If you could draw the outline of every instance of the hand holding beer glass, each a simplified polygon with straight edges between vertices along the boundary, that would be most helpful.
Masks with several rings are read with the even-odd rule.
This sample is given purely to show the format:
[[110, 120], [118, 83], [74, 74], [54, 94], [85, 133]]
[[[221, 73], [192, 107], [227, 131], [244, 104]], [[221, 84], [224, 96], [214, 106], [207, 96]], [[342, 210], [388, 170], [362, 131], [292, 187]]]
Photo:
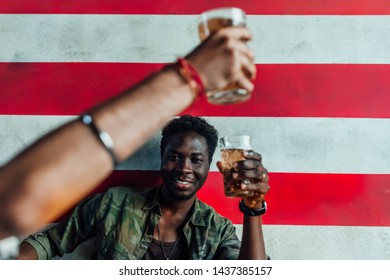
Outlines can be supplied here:
[[251, 208], [260, 208], [261, 203], [264, 199], [265, 194], [269, 191], [269, 183], [268, 172], [263, 166], [261, 160], [261, 155], [253, 151], [250, 141], [250, 136], [246, 135], [229, 135], [221, 138], [219, 141], [221, 153], [221, 161], [216, 164], [223, 175], [224, 187], [225, 195], [229, 197], [243, 197], [246, 205]]
[[[222, 28], [234, 26], [246, 26], [246, 15], [241, 9], [235, 8], [221, 8], [219, 9], [210, 10], [201, 14], [198, 28], [200, 39], [203, 41], [211, 34]], [[237, 83], [233, 83], [228, 85], [222, 89], [205, 92], [209, 103], [216, 104], [226, 104], [237, 103], [246, 101], [250, 98], [251, 94], [247, 89], [245, 89]], [[246, 69], [242, 69], [243, 73], [249, 80], [252, 76]]]

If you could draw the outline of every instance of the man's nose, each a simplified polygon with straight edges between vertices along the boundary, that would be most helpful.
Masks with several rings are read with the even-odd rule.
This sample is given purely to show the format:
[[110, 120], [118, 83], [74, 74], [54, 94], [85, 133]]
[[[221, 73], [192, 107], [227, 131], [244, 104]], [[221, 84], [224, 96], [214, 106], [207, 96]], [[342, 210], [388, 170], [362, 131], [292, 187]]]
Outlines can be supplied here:
[[180, 161], [179, 166], [180, 170], [185, 173], [192, 172], [192, 167], [191, 160], [189, 159], [184, 158]]

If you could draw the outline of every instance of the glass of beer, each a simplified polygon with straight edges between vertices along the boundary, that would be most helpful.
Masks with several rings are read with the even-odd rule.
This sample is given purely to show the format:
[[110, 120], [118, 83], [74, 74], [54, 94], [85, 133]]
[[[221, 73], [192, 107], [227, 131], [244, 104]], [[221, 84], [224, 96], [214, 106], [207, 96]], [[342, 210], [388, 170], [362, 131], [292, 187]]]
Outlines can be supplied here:
[[242, 183], [246, 184], [252, 182], [248, 179], [242, 180], [233, 178], [231, 174], [236, 171], [233, 166], [234, 162], [245, 160], [244, 151], [248, 151], [252, 149], [250, 142], [250, 136], [246, 135], [233, 135], [231, 136], [227, 136], [220, 138], [219, 142], [220, 146], [221, 153], [222, 171], [224, 183], [224, 187], [225, 195], [231, 197], [240, 197], [246, 195], [253, 196], [253, 191], [245, 191], [240, 188]]
[[[201, 14], [198, 27], [200, 39], [203, 41], [211, 34], [216, 31], [222, 28], [232, 26], [246, 26], [246, 15], [244, 11], [238, 8], [220, 8], [207, 11]], [[246, 101], [250, 98], [251, 94], [247, 90], [240, 88], [238, 84], [230, 84], [224, 88], [219, 90], [210, 91], [206, 93], [208, 101], [213, 104], [226, 104], [237, 103]]]

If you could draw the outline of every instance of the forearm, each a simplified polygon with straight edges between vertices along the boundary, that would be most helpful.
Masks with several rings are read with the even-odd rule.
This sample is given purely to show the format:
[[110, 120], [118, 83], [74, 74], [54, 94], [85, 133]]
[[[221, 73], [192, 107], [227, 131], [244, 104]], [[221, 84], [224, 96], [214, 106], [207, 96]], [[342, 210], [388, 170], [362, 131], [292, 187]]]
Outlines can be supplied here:
[[[86, 195], [112, 171], [112, 162], [110, 156], [87, 126], [76, 120], [47, 135], [14, 159], [0, 170], [0, 197], [5, 210], [0, 216], [0, 238], [13, 234], [28, 233], [35, 231], [43, 224], [53, 220]], [[170, 118], [190, 105], [193, 98], [193, 94], [190, 88], [174, 69], [166, 69], [138, 86], [122, 94], [115, 99], [90, 110], [95, 119], [96, 124], [100, 129], [109, 132], [114, 142], [114, 150], [119, 160], [123, 160], [143, 144], [150, 137]]]
[[250, 216], [244, 215], [243, 232], [240, 252], [239, 259], [249, 260], [262, 259], [266, 259], [266, 256], [264, 240], [262, 228], [262, 220], [261, 216]]
[[176, 115], [192, 104], [194, 95], [186, 81], [178, 74], [177, 70], [170, 67], [153, 76], [129, 92], [123, 94], [103, 105], [91, 110], [100, 128], [110, 134], [114, 140], [115, 144], [115, 151], [120, 161], [123, 160], [143, 144], [147, 138], [149, 138], [167, 122], [171, 117]]

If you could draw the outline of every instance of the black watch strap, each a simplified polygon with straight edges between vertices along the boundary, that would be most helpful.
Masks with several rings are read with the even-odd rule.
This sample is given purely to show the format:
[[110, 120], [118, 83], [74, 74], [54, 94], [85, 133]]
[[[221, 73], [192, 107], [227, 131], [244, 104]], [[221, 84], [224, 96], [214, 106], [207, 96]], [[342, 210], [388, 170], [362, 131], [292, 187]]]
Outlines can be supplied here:
[[265, 201], [263, 199], [262, 204], [262, 208], [256, 209], [252, 209], [247, 207], [243, 201], [243, 198], [239, 203], [239, 210], [246, 215], [251, 216], [257, 216], [265, 214], [267, 209], [267, 205]]

